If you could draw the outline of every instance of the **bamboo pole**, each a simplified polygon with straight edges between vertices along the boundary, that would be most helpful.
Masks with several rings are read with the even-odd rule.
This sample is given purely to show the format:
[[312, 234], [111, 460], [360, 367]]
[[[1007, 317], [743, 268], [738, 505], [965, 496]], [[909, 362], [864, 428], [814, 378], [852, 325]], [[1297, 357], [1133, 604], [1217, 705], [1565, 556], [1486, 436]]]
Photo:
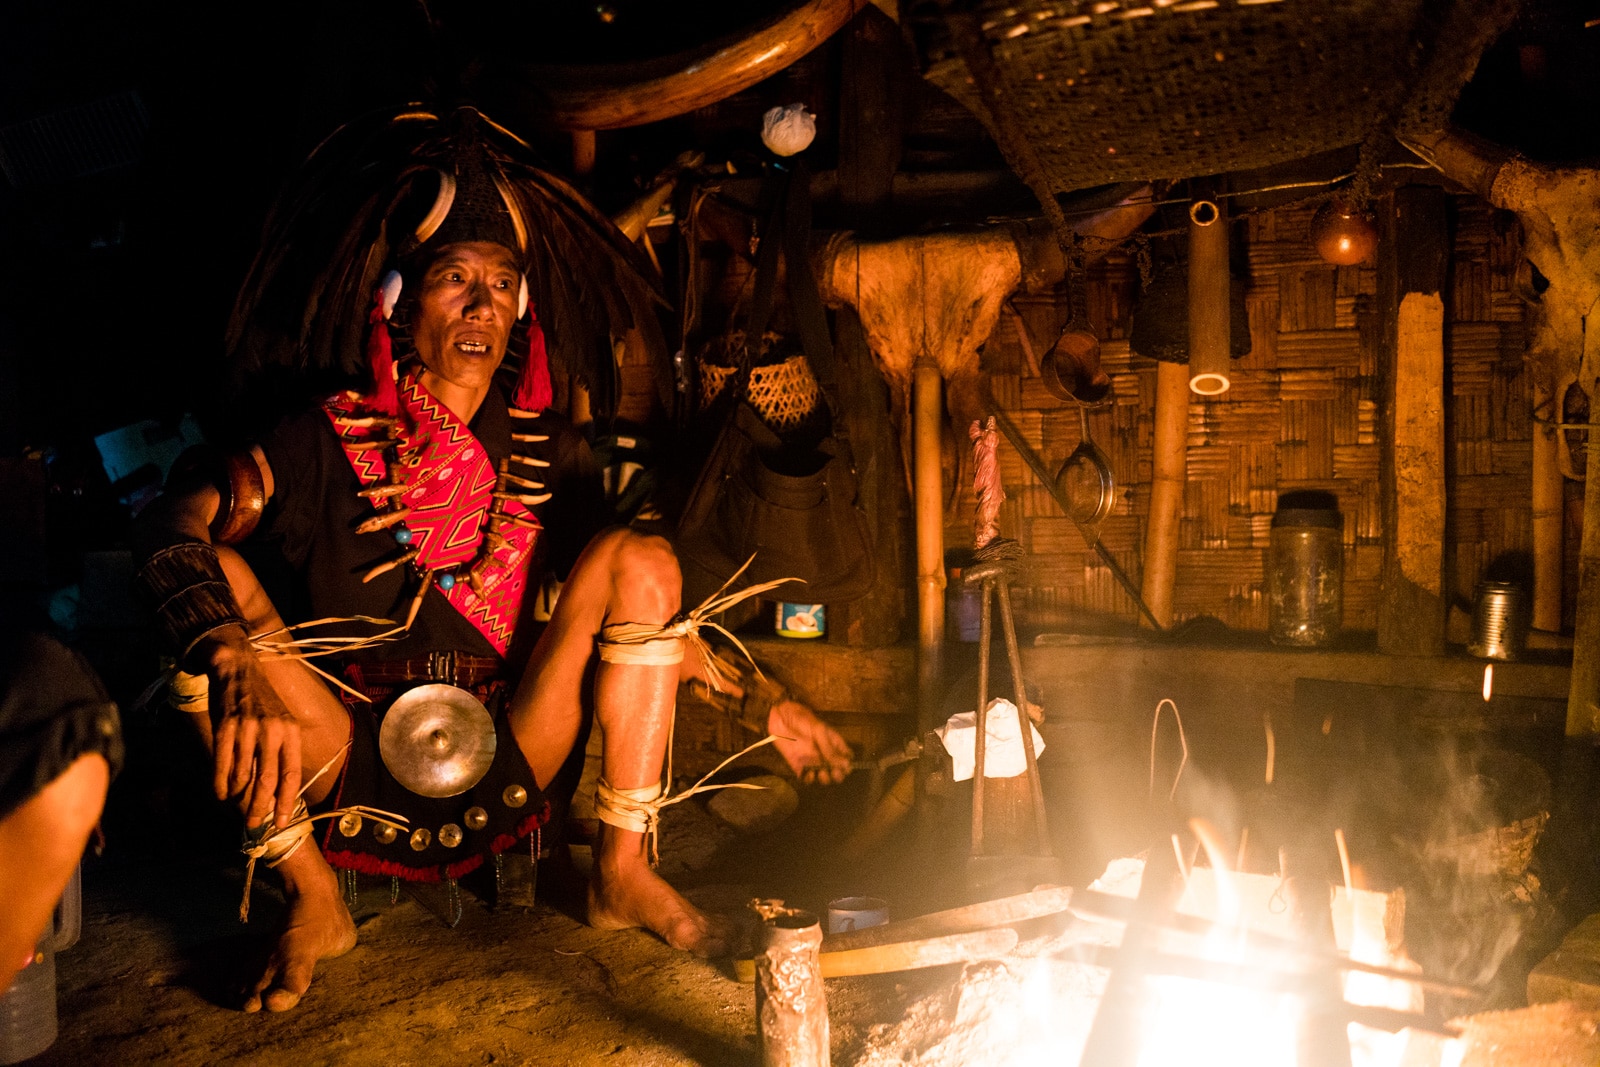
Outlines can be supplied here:
[[1172, 619], [1178, 545], [1186, 470], [1186, 452], [1190, 391], [1189, 368], [1181, 364], [1163, 362], [1158, 364], [1153, 445], [1153, 477], [1150, 508], [1146, 531], [1141, 593], [1153, 616], [1162, 628], [1170, 626]]
[[[1560, 436], [1555, 427], [1534, 423], [1532, 446], [1532, 546], [1534, 579], [1531, 622], [1534, 629], [1559, 633], [1562, 624], [1564, 483], [1559, 464]], [[1559, 414], [1555, 403], [1543, 404], [1536, 398], [1535, 411], [1540, 414]]]
[[914, 492], [918, 586], [918, 624], [919, 736], [936, 727], [941, 694], [944, 633], [944, 598], [942, 477], [941, 460], [942, 382], [937, 363], [929, 356], [918, 357], [913, 368], [913, 420]]
[[1219, 396], [1229, 390], [1230, 326], [1230, 282], [1228, 258], [1228, 223], [1220, 200], [1197, 199], [1190, 207], [1188, 281], [1187, 300], [1188, 318], [1189, 388], [1196, 394], [1208, 397]]

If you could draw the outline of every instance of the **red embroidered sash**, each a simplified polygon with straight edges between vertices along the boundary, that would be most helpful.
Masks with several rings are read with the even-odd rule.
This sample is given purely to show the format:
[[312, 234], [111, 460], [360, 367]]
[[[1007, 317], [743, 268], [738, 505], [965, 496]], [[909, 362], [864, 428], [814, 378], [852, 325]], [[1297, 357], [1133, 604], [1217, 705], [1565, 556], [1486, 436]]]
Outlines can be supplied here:
[[[529, 563], [541, 529], [507, 522], [498, 527], [507, 544], [493, 554], [491, 564], [481, 570], [483, 596], [475, 594], [465, 579], [466, 566], [478, 557], [497, 475], [481, 443], [451, 411], [427, 392], [413, 376], [403, 379], [399, 389], [405, 425], [398, 431], [401, 457], [410, 457], [406, 489], [392, 504], [412, 509], [403, 523], [412, 533], [411, 546], [418, 549], [415, 565], [434, 571], [460, 571], [461, 579], [440, 593], [504, 656], [514, 632], [529, 579]], [[324, 402], [324, 409], [339, 435], [347, 460], [364, 487], [386, 482], [387, 467], [383, 451], [354, 451], [351, 445], [369, 438], [374, 431], [341, 426], [339, 418], [358, 418], [366, 413], [361, 400], [341, 393]], [[503, 501], [504, 512], [535, 524], [535, 516], [517, 500]], [[363, 536], [392, 536], [392, 530]]]

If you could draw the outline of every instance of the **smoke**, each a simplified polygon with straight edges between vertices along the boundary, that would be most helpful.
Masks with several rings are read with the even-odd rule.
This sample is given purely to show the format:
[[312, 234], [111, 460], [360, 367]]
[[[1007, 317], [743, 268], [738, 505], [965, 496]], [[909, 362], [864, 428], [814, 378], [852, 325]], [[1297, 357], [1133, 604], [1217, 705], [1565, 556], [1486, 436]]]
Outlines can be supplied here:
[[1472, 984], [1489, 985], [1532, 923], [1548, 907], [1540, 880], [1532, 865], [1534, 848], [1548, 818], [1551, 795], [1549, 778], [1534, 760], [1505, 750], [1482, 747], [1464, 749], [1440, 745], [1432, 789], [1434, 801], [1416, 836], [1397, 836], [1396, 845], [1411, 865], [1417, 891], [1409, 906], [1414, 954], [1432, 974]]
[[[1474, 738], [1388, 729], [1360, 732], [1349, 718], [1328, 717], [1320, 730], [1303, 722], [1297, 739], [1279, 722], [1275, 782], [1267, 786], [1262, 762], [1253, 786], [1240, 787], [1240, 753], [1223, 769], [1211, 760], [1187, 766], [1172, 814], [1175, 829], [1195, 817], [1211, 823], [1242, 871], [1279, 875], [1286, 856], [1294, 874], [1342, 885], [1344, 878], [1334, 832], [1341, 829], [1348, 844], [1354, 887], [1403, 891], [1405, 946], [1431, 976], [1471, 985], [1490, 986], [1532, 925], [1551, 910], [1532, 854], [1550, 810], [1550, 778], [1535, 760]], [[1156, 802], [1164, 799], [1158, 773]]]

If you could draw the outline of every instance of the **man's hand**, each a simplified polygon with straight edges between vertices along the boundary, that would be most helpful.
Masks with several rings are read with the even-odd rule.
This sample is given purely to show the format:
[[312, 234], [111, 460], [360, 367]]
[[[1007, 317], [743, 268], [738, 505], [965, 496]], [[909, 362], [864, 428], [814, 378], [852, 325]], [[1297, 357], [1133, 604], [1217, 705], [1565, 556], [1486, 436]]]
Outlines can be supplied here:
[[272, 816], [278, 828], [288, 825], [301, 788], [301, 729], [264, 676], [245, 632], [232, 626], [205, 640], [192, 654], [204, 666], [209, 677], [212, 708], [221, 712], [213, 738], [215, 792], [219, 799], [242, 798], [247, 826], [257, 826]]
[[769, 712], [767, 732], [775, 738], [773, 744], [802, 782], [809, 784], [835, 784], [844, 780], [850, 772], [851, 752], [848, 745], [838, 733], [822, 721], [806, 705], [786, 697], [774, 704]]

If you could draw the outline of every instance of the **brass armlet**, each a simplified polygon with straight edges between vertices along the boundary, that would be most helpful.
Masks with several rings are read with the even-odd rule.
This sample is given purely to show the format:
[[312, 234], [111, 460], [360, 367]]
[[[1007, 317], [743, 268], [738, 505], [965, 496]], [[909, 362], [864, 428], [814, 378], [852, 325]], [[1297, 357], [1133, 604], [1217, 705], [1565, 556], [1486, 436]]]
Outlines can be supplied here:
[[216, 516], [210, 526], [213, 543], [233, 545], [247, 538], [259, 525], [266, 503], [265, 485], [259, 462], [251, 451], [231, 452], [224, 457], [225, 478], [218, 485], [221, 498]]
[[218, 511], [208, 527], [213, 544], [232, 545], [244, 540], [257, 528], [264, 512], [267, 495], [260, 465], [252, 451], [246, 450], [221, 454], [205, 445], [187, 450], [174, 465], [169, 481], [186, 476], [201, 477], [214, 486], [219, 496]]

